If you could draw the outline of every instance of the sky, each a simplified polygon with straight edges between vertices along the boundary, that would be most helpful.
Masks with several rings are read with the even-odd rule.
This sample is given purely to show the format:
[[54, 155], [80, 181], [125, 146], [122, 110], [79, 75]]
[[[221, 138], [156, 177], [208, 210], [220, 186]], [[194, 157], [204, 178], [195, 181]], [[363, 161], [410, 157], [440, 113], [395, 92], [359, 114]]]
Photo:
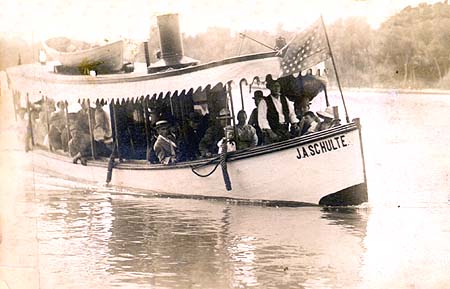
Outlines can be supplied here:
[[433, 3], [442, 1], [432, 0], [285, 0], [278, 1], [258, 0], [107, 0], [0, 0], [0, 34], [20, 37], [28, 41], [41, 41], [52, 37], [63, 36], [93, 42], [105, 39], [113, 40], [121, 38], [144, 40], [148, 38], [151, 25], [156, 25], [156, 15], [168, 13], [179, 13], [181, 31], [188, 35], [194, 35], [205, 31], [209, 27], [228, 27], [234, 32], [241, 32], [247, 30], [263, 30], [275, 33], [277, 26], [289, 31], [301, 29], [314, 21], [322, 14], [327, 24], [332, 23], [338, 19], [353, 16], [365, 17], [375, 29], [387, 18], [409, 5], [414, 6], [422, 2]]

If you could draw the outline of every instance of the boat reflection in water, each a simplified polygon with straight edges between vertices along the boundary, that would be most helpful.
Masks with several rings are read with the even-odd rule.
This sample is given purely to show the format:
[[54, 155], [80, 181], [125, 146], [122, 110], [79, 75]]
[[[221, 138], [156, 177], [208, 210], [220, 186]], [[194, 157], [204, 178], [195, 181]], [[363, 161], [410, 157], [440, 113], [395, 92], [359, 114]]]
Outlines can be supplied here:
[[363, 246], [368, 215], [366, 209], [354, 209], [326, 210], [318, 207], [300, 208], [284, 208], [242, 205], [220, 201], [155, 198], [141, 197], [120, 192], [92, 189], [70, 190], [56, 190], [52, 187], [45, 189], [40, 197], [39, 239], [41, 278], [42, 288], [69, 288], [73, 287], [106, 288], [125, 285], [129, 288], [194, 288], [263, 287], [268, 288], [329, 287], [340, 283], [344, 288], [353, 287], [361, 282], [360, 269], [365, 250]]

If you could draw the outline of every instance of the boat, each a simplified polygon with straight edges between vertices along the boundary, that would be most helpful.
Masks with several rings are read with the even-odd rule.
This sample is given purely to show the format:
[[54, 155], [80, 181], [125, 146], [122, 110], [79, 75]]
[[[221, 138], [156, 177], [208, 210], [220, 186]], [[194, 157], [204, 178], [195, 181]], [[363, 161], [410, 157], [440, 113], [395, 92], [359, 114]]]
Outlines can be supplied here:
[[[48, 99], [58, 102], [74, 103], [86, 101], [92, 103], [101, 101], [109, 104], [115, 149], [110, 157], [97, 155], [91, 142], [92, 157], [85, 166], [74, 164], [72, 157], [47, 145], [35, 141], [37, 135], [31, 136], [34, 146], [31, 152], [34, 165], [55, 175], [70, 179], [97, 183], [106, 181], [110, 185], [136, 192], [173, 197], [226, 199], [246, 202], [283, 205], [303, 205], [346, 206], [359, 205], [368, 201], [367, 185], [360, 125], [359, 119], [350, 120], [346, 111], [346, 123], [332, 128], [278, 142], [215, 155], [210, 157], [184, 161], [168, 165], [151, 163], [145, 159], [125, 155], [131, 150], [138, 155], [138, 145], [131, 136], [125, 142], [121, 137], [124, 130], [131, 135], [130, 127], [121, 125], [119, 110], [126, 111], [130, 107], [137, 109], [143, 121], [147, 150], [150, 146], [149, 137], [149, 108], [154, 104], [164, 105], [175, 118], [182, 119], [196, 108], [209, 108], [210, 117], [215, 117], [221, 107], [230, 107], [234, 122], [235, 112], [239, 109], [248, 109], [253, 100], [245, 88], [263, 87], [265, 81], [277, 78], [287, 88], [296, 91], [303, 76], [301, 72], [328, 57], [329, 44], [325, 53], [319, 49], [320, 42], [304, 44], [312, 39], [317, 39], [322, 30], [318, 30], [317, 23], [300, 33], [299, 40], [295, 40], [279, 51], [240, 56], [201, 65], [182, 54], [181, 36], [168, 35], [169, 40], [161, 39], [162, 59], [169, 64], [165, 67], [159, 61], [156, 71], [151, 63], [147, 63], [144, 71], [138, 70], [128, 74], [88, 75], [66, 75], [55, 73], [52, 64], [28, 64], [7, 69], [9, 86], [21, 100], [14, 103], [25, 102], [32, 128], [32, 103], [43, 103]], [[158, 16], [164, 19], [176, 17], [174, 35], [179, 34], [177, 14]], [[175, 39], [175, 45], [171, 45], [171, 40]], [[329, 101], [325, 93], [327, 105]], [[299, 61], [300, 57], [306, 61]]]
[[43, 46], [46, 53], [51, 58], [60, 62], [62, 66], [75, 68], [82, 67], [87, 67], [100, 72], [111, 72], [118, 71], [122, 68], [123, 62], [123, 40], [117, 41], [100, 46], [92, 46], [85, 42], [72, 40], [64, 37], [56, 37], [43, 42]]

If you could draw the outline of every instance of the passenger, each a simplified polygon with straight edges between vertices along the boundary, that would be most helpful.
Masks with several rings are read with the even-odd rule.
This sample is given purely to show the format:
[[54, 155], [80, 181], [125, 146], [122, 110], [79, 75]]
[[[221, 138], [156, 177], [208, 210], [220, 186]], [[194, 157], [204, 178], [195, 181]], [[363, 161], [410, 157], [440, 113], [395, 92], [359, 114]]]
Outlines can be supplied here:
[[56, 150], [60, 150], [67, 151], [68, 149], [68, 137], [66, 124], [65, 109], [65, 104], [62, 100], [57, 102], [58, 111], [52, 113], [50, 117], [50, 121], [49, 140], [51, 147]]
[[298, 124], [298, 134], [294, 136], [298, 136], [303, 135], [309, 130], [309, 125], [304, 117], [306, 113], [307, 112], [308, 112], [310, 108], [310, 104], [308, 99], [304, 98], [300, 102], [299, 107], [295, 108], [296, 113], [297, 117], [300, 121]]
[[256, 129], [252, 126], [248, 124], [246, 124], [247, 115], [245, 111], [246, 110], [242, 110], [238, 112], [237, 117], [238, 123], [236, 126], [237, 135], [236, 140], [238, 149], [244, 149], [252, 147], [255, 147], [258, 143], [258, 137], [256, 133]]
[[49, 132], [49, 120], [51, 115], [55, 110], [55, 104], [52, 99], [49, 98], [36, 103], [36, 104], [40, 104], [40, 109], [38, 114], [38, 118], [35, 123], [35, 127], [32, 132], [35, 132], [35, 136], [36, 142], [42, 145], [49, 145], [49, 140], [48, 136]]
[[71, 137], [72, 137], [68, 144], [69, 153], [73, 158], [73, 163], [80, 161], [82, 165], [87, 165], [87, 158], [91, 153], [91, 138], [89, 133], [89, 129], [86, 133], [85, 123], [86, 121], [86, 115], [82, 107], [77, 113], [73, 112], [80, 106], [78, 103], [70, 107], [69, 120], [69, 126]]
[[302, 135], [304, 135], [315, 132], [318, 130], [318, 125], [320, 124], [316, 121], [316, 117], [315, 114], [311, 111], [306, 111], [308, 112], [304, 113], [303, 119], [305, 123], [305, 124], [303, 128]]
[[317, 114], [319, 117], [323, 119], [323, 121], [318, 125], [318, 129], [316, 130], [320, 131], [328, 129], [340, 125], [340, 120], [335, 118], [334, 114], [333, 109], [332, 107], [328, 107], [324, 110], [326, 111], [318, 111]]
[[289, 130], [289, 122], [291, 125], [291, 129], [298, 130], [298, 120], [295, 114], [293, 103], [287, 100], [285, 96], [281, 95], [281, 84], [277, 81], [268, 81], [267, 86], [272, 93], [259, 103], [258, 108], [258, 122], [263, 132], [264, 138], [263, 143], [268, 144], [289, 139], [290, 135]]
[[28, 119], [29, 115], [26, 113], [26, 109], [21, 107], [22, 108], [19, 108], [17, 112], [19, 116], [18, 122], [17, 125], [17, 135], [19, 139], [19, 140], [24, 146], [25, 152], [27, 152], [31, 150], [31, 129], [29, 125], [29, 121]]
[[97, 154], [100, 156], [108, 156], [111, 154], [113, 145], [112, 133], [111, 124], [110, 118], [108, 114], [103, 108], [103, 104], [101, 101], [97, 101], [95, 110], [94, 115], [94, 128], [93, 133], [96, 149]]
[[234, 136], [234, 131], [232, 126], [228, 125], [224, 128], [224, 135], [225, 135], [217, 144], [218, 150], [218, 154], [220, 154], [222, 153], [224, 148], [223, 146], [223, 142], [226, 141], [227, 141], [227, 152], [229, 152], [236, 151], [237, 147]]
[[201, 157], [210, 157], [213, 155], [218, 153], [217, 143], [225, 136], [224, 132], [224, 128], [229, 125], [230, 115], [230, 111], [226, 108], [221, 109], [217, 118], [211, 124], [206, 131], [204, 136], [201, 140], [199, 144], [199, 148]]
[[203, 123], [203, 117], [199, 112], [195, 111], [189, 114], [189, 117], [185, 121], [181, 129], [180, 134], [180, 161], [188, 161], [197, 159], [200, 155], [199, 148], [199, 144], [205, 133], [207, 128]]
[[223, 136], [217, 143], [218, 150], [218, 154], [222, 154], [224, 147], [224, 141], [226, 141], [226, 148], [227, 152], [237, 151], [236, 150], [236, 145], [234, 133], [234, 130], [230, 123], [231, 116], [229, 111], [226, 107], [219, 112], [219, 116], [217, 118], [219, 121], [220, 127], [223, 132]]
[[95, 111], [92, 107], [88, 106], [88, 102], [84, 100], [80, 103], [81, 107], [81, 108], [78, 112], [78, 129], [84, 133], [86, 133], [90, 136], [89, 121], [89, 116], [88, 118], [89, 114], [91, 119], [91, 124], [95, 126], [95, 121], [94, 114], [95, 116]]
[[165, 164], [166, 165], [171, 164], [176, 162], [176, 152], [177, 148], [176, 141], [174, 137], [170, 132], [170, 125], [166, 120], [161, 120], [156, 123], [156, 127], [158, 135], [158, 137], [154, 145], [154, 150], [161, 164]]
[[160, 108], [155, 105], [150, 107], [149, 108], [149, 121], [150, 121], [148, 130], [149, 136], [149, 140], [150, 144], [147, 148], [146, 155], [147, 162], [148, 161], [153, 164], [159, 163], [159, 160], [153, 148], [155, 143], [157, 139], [157, 135], [156, 124], [160, 119], [161, 121], [161, 112]]
[[258, 144], [256, 145], [261, 145], [263, 140], [263, 134], [261, 129], [258, 123], [258, 106], [260, 101], [264, 98], [263, 94], [261, 90], [257, 90], [254, 92], [254, 96], [253, 98], [255, 102], [255, 107], [252, 112], [249, 119], [248, 124], [252, 126], [256, 129], [256, 133], [258, 138]]

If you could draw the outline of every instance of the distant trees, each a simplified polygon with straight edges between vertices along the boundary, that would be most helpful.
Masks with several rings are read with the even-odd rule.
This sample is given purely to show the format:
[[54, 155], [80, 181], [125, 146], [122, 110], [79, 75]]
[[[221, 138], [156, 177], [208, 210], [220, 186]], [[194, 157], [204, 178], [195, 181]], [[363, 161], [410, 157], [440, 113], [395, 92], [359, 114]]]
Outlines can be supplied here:
[[8, 67], [18, 65], [19, 62], [23, 64], [25, 63], [29, 63], [33, 61], [33, 55], [32, 46], [28, 45], [27, 42], [19, 38], [13, 38], [2, 35], [0, 35], [0, 71], [4, 70]]
[[422, 3], [417, 7], [413, 8], [409, 6], [390, 18], [382, 24], [378, 32], [377, 58], [378, 62], [383, 61], [398, 72], [397, 80], [402, 82], [403, 85], [414, 86], [420, 85], [425, 82], [429, 83], [439, 81], [449, 71], [450, 49], [450, 5], [447, 3], [438, 3], [431, 5]]
[[423, 3], [414, 8], [408, 6], [398, 13], [392, 16], [383, 23], [379, 29], [373, 30], [367, 23], [365, 19], [359, 18], [348, 18], [344, 20], [339, 20], [327, 28], [343, 86], [359, 86], [408, 87], [417, 88], [439, 86], [445, 88], [450, 88], [450, 83], [446, 83], [445, 79], [449, 80], [450, 42], [450, 5], [446, 2], [431, 5]]
[[[329, 36], [339, 75], [343, 86], [372, 86], [375, 80], [374, 77], [375, 62], [374, 57], [375, 53], [374, 40], [376, 35], [365, 19], [356, 17], [339, 20], [329, 27], [326, 28]], [[327, 63], [328, 70], [332, 69], [331, 65]]]

